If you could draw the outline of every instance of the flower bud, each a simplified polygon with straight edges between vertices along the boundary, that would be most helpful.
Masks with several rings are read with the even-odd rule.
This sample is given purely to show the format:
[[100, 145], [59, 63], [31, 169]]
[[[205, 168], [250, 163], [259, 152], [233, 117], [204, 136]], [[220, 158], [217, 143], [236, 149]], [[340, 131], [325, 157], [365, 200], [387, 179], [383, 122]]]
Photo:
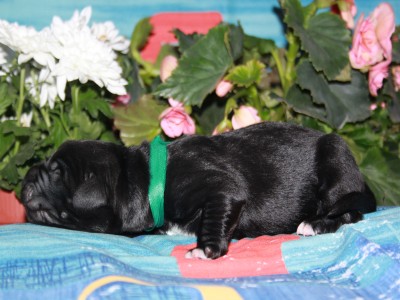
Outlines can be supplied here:
[[171, 76], [172, 72], [178, 65], [178, 61], [176, 57], [172, 55], [166, 55], [162, 61], [160, 68], [160, 77], [162, 82], [164, 82]]
[[246, 106], [242, 105], [235, 112], [232, 118], [232, 126], [235, 130], [236, 129], [242, 128], [253, 124], [258, 123], [262, 120], [261, 119], [258, 115], [258, 111], [254, 108], [250, 106]]
[[230, 82], [225, 80], [221, 80], [216, 87], [216, 95], [221, 98], [225, 96], [232, 90], [233, 86], [234, 85]]

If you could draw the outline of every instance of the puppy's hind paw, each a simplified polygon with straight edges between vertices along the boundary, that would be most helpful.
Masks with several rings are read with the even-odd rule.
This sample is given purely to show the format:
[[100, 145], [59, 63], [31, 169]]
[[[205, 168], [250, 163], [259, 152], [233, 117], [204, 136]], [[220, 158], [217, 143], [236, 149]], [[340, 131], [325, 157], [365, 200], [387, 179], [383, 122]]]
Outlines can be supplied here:
[[207, 257], [203, 250], [199, 248], [196, 248], [191, 250], [186, 253], [185, 258], [190, 259], [196, 258], [204, 260], [209, 260], [211, 259]]
[[308, 236], [312, 236], [316, 235], [316, 233], [311, 225], [305, 222], [303, 222], [298, 226], [297, 230], [297, 234], [299, 235]]

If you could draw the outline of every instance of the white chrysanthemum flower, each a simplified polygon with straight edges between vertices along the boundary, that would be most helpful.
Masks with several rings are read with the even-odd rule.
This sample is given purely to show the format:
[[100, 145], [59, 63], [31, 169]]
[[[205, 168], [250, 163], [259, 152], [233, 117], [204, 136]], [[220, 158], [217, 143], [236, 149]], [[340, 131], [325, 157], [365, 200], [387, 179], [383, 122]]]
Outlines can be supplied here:
[[104, 87], [113, 94], [122, 95], [127, 93], [124, 86], [128, 83], [121, 77], [122, 69], [115, 60], [115, 54], [110, 47], [96, 38], [91, 32], [87, 24], [90, 17], [90, 7], [83, 10], [81, 14], [76, 12], [71, 20], [64, 22], [58, 17], [53, 18], [51, 29], [55, 37], [61, 45], [60, 51], [54, 54], [59, 61], [52, 71], [52, 75], [56, 76], [58, 93], [61, 99], [65, 100], [65, 91], [66, 83], [71, 81], [78, 80], [84, 85], [88, 80], [95, 82], [99, 87]]
[[45, 29], [40, 32], [38, 32], [32, 27], [21, 26], [16, 23], [9, 23], [3, 20], [0, 20], [0, 43], [7, 46], [12, 50], [18, 53], [18, 63], [21, 64], [33, 59], [40, 65], [50, 67], [54, 66], [55, 61], [54, 57], [51, 53], [51, 49], [56, 46], [56, 42], [49, 29]]
[[36, 71], [36, 69], [31, 69], [26, 77], [25, 81], [25, 85], [28, 92], [39, 106], [43, 108], [47, 103], [52, 110], [54, 108], [58, 93], [57, 90], [56, 79], [51, 73], [50, 69], [46, 68], [41, 69], [39, 75]]
[[114, 51], [118, 51], [126, 54], [128, 51], [130, 43], [131, 42], [124, 37], [125, 36], [119, 35], [119, 31], [118, 31], [113, 22], [108, 21], [103, 23], [94, 23], [91, 28], [92, 33], [101, 41], [105, 43], [111, 47]]
[[49, 106], [52, 110], [54, 108], [55, 102], [57, 98], [58, 92], [57, 90], [56, 79], [55, 77], [51, 75], [51, 71], [48, 69], [42, 69], [39, 75], [40, 91], [40, 107], [43, 107], [47, 102]]
[[72, 17], [69, 21], [63, 22], [72, 28], [79, 30], [83, 29], [87, 27], [90, 19], [91, 18], [92, 10], [90, 6], [89, 7], [85, 7], [81, 12], [75, 10]]
[[28, 67], [28, 71], [26, 72], [25, 83], [25, 88], [28, 93], [34, 98], [32, 99], [36, 99], [38, 94], [38, 76], [37, 72]]
[[28, 113], [22, 113], [21, 117], [20, 118], [20, 122], [23, 128], [24, 127], [30, 127], [31, 125], [31, 123], [33, 115], [33, 111], [32, 111]]
[[[20, 122], [23, 127], [30, 127], [33, 115], [33, 111], [32, 111], [28, 113], [22, 113], [20, 118]], [[6, 116], [2, 116], [0, 119], [0, 123], [11, 120], [16, 120], [16, 118], [15, 116], [7, 117]]]
[[15, 52], [13, 51], [8, 47], [4, 45], [0, 44], [0, 76], [3, 76], [10, 72], [10, 69], [12, 64], [12, 60], [13, 60], [15, 56]]

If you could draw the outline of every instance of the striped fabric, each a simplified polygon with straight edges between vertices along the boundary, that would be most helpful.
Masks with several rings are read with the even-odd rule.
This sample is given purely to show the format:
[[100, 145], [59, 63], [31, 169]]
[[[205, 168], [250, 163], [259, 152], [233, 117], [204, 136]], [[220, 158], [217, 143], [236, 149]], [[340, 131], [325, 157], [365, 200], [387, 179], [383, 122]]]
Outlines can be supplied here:
[[186, 250], [194, 245], [196, 239], [182, 236], [162, 236], [148, 235], [132, 238], [101, 234], [93, 234], [27, 224], [0, 226], [0, 299], [169, 299], [371, 299], [400, 299], [400, 207], [384, 209], [368, 215], [360, 223], [343, 226], [337, 233], [311, 237], [301, 237], [290, 235], [233, 241], [227, 256], [211, 262], [189, 261], [182, 258]]

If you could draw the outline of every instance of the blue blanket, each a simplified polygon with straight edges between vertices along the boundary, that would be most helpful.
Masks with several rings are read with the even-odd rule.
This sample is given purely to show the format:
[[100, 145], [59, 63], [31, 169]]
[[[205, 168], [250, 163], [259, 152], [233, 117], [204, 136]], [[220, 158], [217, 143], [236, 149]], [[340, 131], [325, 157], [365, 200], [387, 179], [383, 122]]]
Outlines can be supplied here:
[[[134, 238], [102, 234], [94, 234], [28, 224], [0, 226], [0, 299], [132, 299], [324, 299], [353, 299], [357, 298], [372, 299], [400, 299], [400, 207], [381, 210], [365, 216], [364, 220], [356, 224], [342, 226], [337, 233], [310, 237], [290, 236], [272, 247], [278, 248], [281, 265], [273, 275], [258, 275], [257, 271], [267, 272], [269, 267], [262, 269], [267, 263], [265, 255], [273, 243], [264, 239], [258, 240], [252, 254], [240, 255], [253, 240], [234, 241], [232, 245], [245, 245], [232, 250], [232, 255], [204, 264], [197, 262], [197, 270], [202, 274], [201, 269], [225, 261], [227, 268], [224, 278], [188, 278], [184, 268], [192, 266], [179, 258], [170, 254], [183, 245], [190, 245], [196, 241], [192, 237], [146, 235]], [[246, 256], [261, 267], [254, 270], [254, 274], [245, 276], [228, 276], [235, 273], [235, 266], [246, 261]]]

